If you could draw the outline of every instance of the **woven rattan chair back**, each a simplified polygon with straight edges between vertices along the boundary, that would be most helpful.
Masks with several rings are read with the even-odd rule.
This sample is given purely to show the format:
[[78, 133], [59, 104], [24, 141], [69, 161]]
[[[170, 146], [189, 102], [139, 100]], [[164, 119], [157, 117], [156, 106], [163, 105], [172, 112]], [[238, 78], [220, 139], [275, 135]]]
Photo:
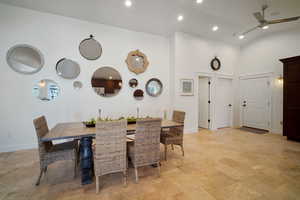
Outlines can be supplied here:
[[109, 121], [97, 122], [96, 127], [96, 142], [94, 156], [94, 163], [95, 175], [97, 180], [96, 189], [97, 193], [99, 190], [99, 176], [112, 173], [121, 172], [125, 173], [124, 174], [125, 185], [126, 183], [127, 157], [126, 156], [126, 144], [127, 124], [127, 120], [122, 120], [118, 121]]
[[43, 168], [44, 166], [43, 162], [45, 154], [46, 154], [49, 149], [53, 146], [51, 141], [49, 142], [43, 142], [42, 143], [41, 138], [47, 134], [49, 130], [46, 119], [44, 116], [42, 116], [34, 120], [33, 122], [36, 132], [38, 141], [38, 145], [40, 160], [40, 167]]
[[156, 118], [158, 119], [148, 119], [138, 120], [137, 123], [134, 148], [134, 164], [136, 167], [149, 165], [153, 164], [157, 164], [160, 160], [160, 141], [161, 123], [161, 119]]

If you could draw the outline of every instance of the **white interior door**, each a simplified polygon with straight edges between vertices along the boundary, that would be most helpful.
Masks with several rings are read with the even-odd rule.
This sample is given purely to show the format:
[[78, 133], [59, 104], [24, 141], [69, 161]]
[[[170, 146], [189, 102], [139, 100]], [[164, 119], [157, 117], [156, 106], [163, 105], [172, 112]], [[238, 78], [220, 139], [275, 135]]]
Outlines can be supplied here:
[[216, 99], [216, 122], [217, 128], [231, 127], [232, 125], [232, 119], [233, 99], [233, 94], [232, 81], [231, 79], [219, 78], [218, 81]]
[[260, 78], [241, 80], [241, 99], [242, 119], [243, 126], [251, 127], [255, 128], [268, 130], [270, 121], [269, 109], [270, 103], [270, 86], [269, 79], [266, 77]]
[[198, 126], [202, 128], [207, 128], [208, 130], [209, 126], [208, 120], [209, 118], [209, 103], [208, 105], [209, 97], [209, 86], [208, 81], [209, 83], [209, 78], [205, 77], [200, 77], [202, 78], [199, 78], [199, 88], [198, 92], [199, 96], [199, 115]]

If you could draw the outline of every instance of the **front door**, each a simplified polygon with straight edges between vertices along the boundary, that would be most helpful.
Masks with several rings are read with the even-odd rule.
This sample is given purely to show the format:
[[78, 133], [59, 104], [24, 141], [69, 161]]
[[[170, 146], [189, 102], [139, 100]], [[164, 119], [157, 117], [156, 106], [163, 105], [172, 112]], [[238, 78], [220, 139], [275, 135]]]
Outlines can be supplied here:
[[269, 129], [270, 121], [270, 116], [269, 112], [270, 106], [270, 83], [267, 77], [257, 78], [241, 80], [241, 100], [240, 100], [242, 112], [242, 124], [243, 126], [255, 128], [267, 130]]

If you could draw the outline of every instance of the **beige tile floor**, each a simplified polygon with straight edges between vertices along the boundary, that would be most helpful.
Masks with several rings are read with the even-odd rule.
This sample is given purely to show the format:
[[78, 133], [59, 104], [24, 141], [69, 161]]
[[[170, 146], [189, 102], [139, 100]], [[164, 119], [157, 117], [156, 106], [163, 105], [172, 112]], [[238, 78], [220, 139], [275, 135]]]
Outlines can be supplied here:
[[202, 130], [196, 134], [187, 134], [184, 139], [186, 155], [182, 158], [180, 149], [170, 150], [168, 162], [162, 161], [161, 175], [158, 179], [156, 168], [148, 167], [139, 169], [140, 182], [135, 185], [133, 169], [129, 169], [129, 179], [127, 188], [122, 186], [122, 174], [107, 175], [102, 178], [102, 187], [99, 194], [95, 194], [95, 184], [81, 187], [79, 178], [73, 179], [73, 167], [71, 162], [62, 162], [52, 165], [48, 169], [47, 175], [42, 180], [40, 186], [35, 187], [34, 183], [38, 175], [39, 166], [37, 150], [27, 150], [0, 154], [0, 200], [21, 199], [33, 200], [38, 199], [51, 199], [74, 200], [78, 199], [129, 200], [153, 199], [158, 200], [166, 199], [175, 200], [185, 199], [206, 200], [222, 199], [231, 200], [253, 199], [266, 200], [277, 200], [300, 199], [300, 143], [289, 141], [284, 137], [275, 134], [257, 135], [233, 129], [224, 129], [213, 132]]

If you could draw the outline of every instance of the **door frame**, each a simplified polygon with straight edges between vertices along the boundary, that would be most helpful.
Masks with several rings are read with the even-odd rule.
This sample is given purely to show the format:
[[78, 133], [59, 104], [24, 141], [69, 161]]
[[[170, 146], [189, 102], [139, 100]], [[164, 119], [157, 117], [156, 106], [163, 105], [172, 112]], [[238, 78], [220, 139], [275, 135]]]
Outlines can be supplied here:
[[[217, 92], [218, 79], [220, 78], [227, 79], [231, 79], [234, 86], [234, 75], [230, 74], [220, 73], [216, 72], [212, 73], [208, 72], [196, 72], [197, 82], [196, 87], [197, 85], [197, 124], [199, 120], [199, 87], [198, 89], [199, 83], [199, 77], [206, 77], [210, 79], [212, 84], [211, 83], [210, 94], [210, 98], [211, 102], [210, 107], [210, 117], [209, 115], [211, 122], [210, 120], [209, 130], [217, 130], [218, 128], [216, 122], [216, 111], [215, 100]], [[234, 110], [235, 105], [235, 101], [233, 100], [233, 108]], [[233, 122], [233, 115], [232, 117], [232, 124]], [[233, 113], [235, 111], [231, 112]]]
[[272, 88], [274, 87], [273, 84], [274, 73], [272, 72], [268, 72], [264, 73], [252, 74], [243, 75], [239, 76], [239, 86], [240, 84], [239, 91], [239, 112], [240, 116], [239, 119], [240, 123], [239, 124], [241, 128], [243, 125], [243, 117], [242, 98], [242, 94], [241, 89], [242, 91], [241, 82], [242, 80], [255, 79], [263, 78], [267, 78], [269, 83], [269, 88], [267, 96], [268, 96], [268, 100], [269, 104], [268, 109], [268, 131], [271, 132], [272, 128]]

